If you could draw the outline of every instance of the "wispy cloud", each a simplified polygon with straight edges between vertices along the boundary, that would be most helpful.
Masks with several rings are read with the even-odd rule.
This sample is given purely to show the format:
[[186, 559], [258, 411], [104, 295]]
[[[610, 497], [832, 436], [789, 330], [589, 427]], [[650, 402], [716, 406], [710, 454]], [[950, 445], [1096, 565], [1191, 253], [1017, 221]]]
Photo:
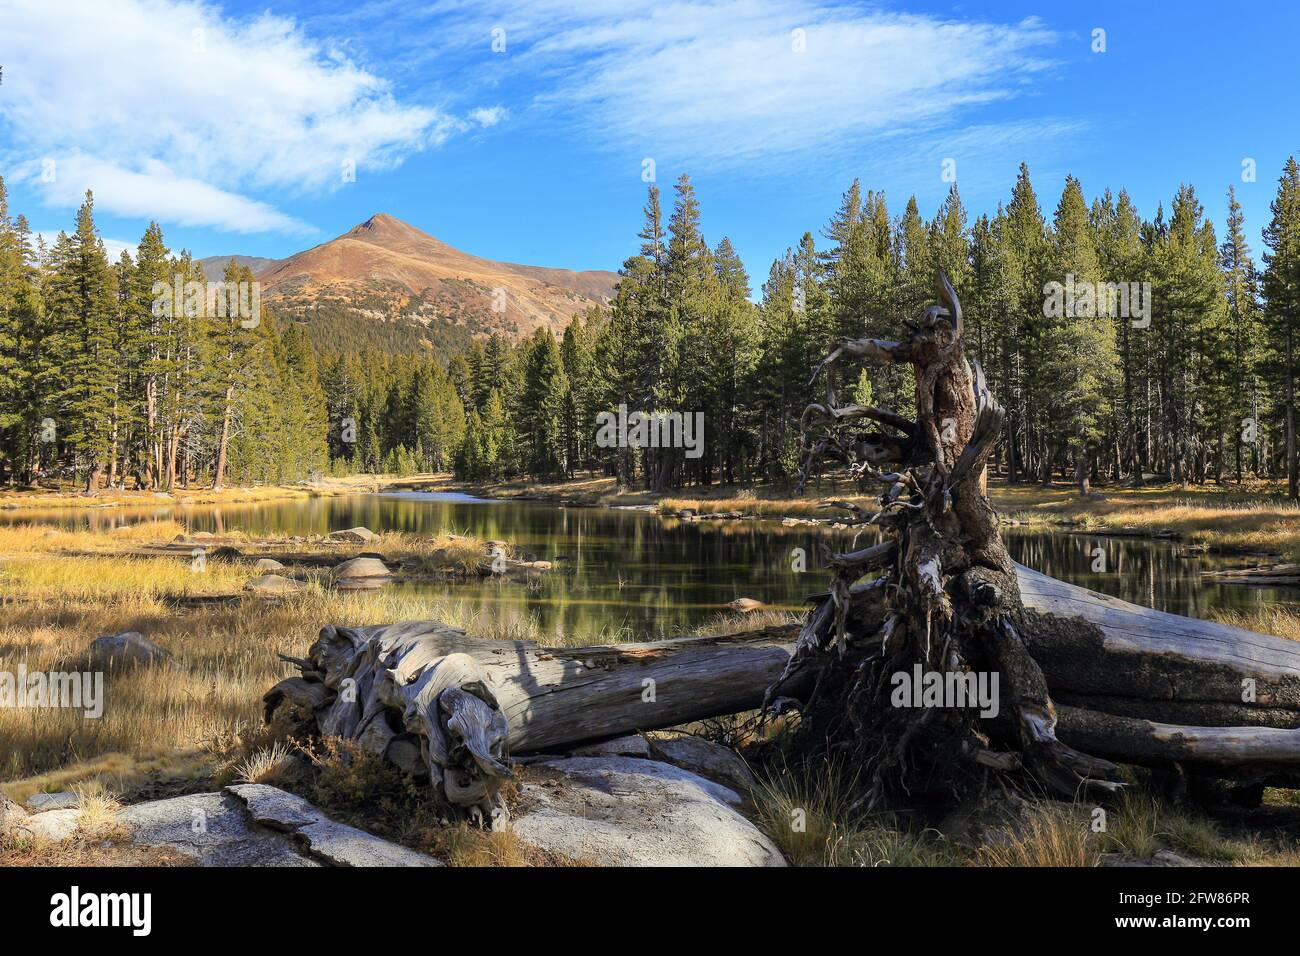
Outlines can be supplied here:
[[485, 128], [495, 126], [505, 118], [506, 110], [499, 106], [478, 108], [469, 111], [468, 118], [473, 122]]
[[[446, 43], [479, 60], [494, 84], [507, 85], [514, 77], [528, 77], [532, 107], [543, 109], [550, 122], [571, 122], [612, 148], [637, 150], [697, 166], [761, 162], [784, 163], [832, 152], [869, 149], [951, 124], [988, 104], [1019, 96], [1051, 65], [1047, 52], [1059, 38], [1036, 18], [1009, 23], [892, 13], [873, 8], [845, 8], [811, 0], [603, 0], [581, 5], [554, 0], [445, 0], [432, 8], [439, 19], [453, 18], [458, 28], [441, 31]], [[505, 53], [492, 54], [488, 39], [492, 29], [504, 30]]]
[[[5, 145], [2, 158], [53, 205], [72, 205], [87, 186], [95, 189], [98, 206], [112, 212], [244, 232], [304, 230], [303, 224], [248, 195], [261, 190], [326, 191], [340, 187], [347, 163], [362, 171], [393, 167], [418, 150], [437, 144], [466, 123], [432, 106], [401, 103], [385, 80], [357, 66], [338, 49], [307, 36], [292, 21], [268, 15], [242, 20], [229, 19], [215, 6], [181, 0], [7, 0], [0, 35], [0, 60], [4, 65], [4, 95], [0, 97], [0, 139]], [[43, 159], [55, 160], [54, 180], [34, 174]]]

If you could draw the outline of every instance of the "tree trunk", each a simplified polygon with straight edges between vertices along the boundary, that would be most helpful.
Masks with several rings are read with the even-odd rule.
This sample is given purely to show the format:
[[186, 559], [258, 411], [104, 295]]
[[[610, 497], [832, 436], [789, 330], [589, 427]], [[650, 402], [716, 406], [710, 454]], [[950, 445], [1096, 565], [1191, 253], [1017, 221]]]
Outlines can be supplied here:
[[1298, 467], [1296, 452], [1294, 393], [1293, 334], [1288, 327], [1286, 339], [1286, 444], [1288, 487], [1288, 496], [1293, 499], [1300, 498], [1300, 471]]
[[[790, 678], [813, 675], [813, 692], [803, 701], [799, 748], [807, 762], [846, 760], [865, 769], [855, 809], [912, 810], [929, 804], [948, 805], [986, 782], [989, 767], [1028, 773], [1059, 792], [1073, 796], [1085, 785], [1114, 790], [1117, 767], [1069, 748], [1054, 733], [1056, 718], [1045, 677], [1027, 648], [1027, 621], [1013, 564], [1000, 539], [995, 512], [981, 491], [987, 458], [1003, 427], [1004, 413], [985, 386], [981, 370], [964, 358], [960, 302], [942, 271], [936, 281], [939, 303], [924, 310], [907, 341], [840, 340], [821, 365], [848, 358], [913, 366], [916, 422], [879, 409], [816, 403], [805, 410], [805, 477], [825, 457], [847, 458], [852, 473], [871, 475], [886, 487], [874, 514], [855, 507], [849, 525], [880, 527], [887, 537], [885, 544], [832, 557], [833, 585], [810, 613], [787, 671], [769, 692], [772, 699], [784, 696]], [[1001, 688], [997, 705], [976, 707], [959, 689], [976, 680]], [[915, 680], [945, 691], [932, 697], [898, 692]], [[1050, 481], [1055, 456], [1044, 446], [1039, 476]], [[863, 419], [895, 429], [898, 436], [860, 430]], [[878, 573], [871, 585], [854, 590], [858, 578]], [[1080, 455], [1081, 481], [1086, 479], [1086, 455]], [[861, 613], [863, 603], [880, 605], [873, 613]]]
[[215, 465], [213, 490], [222, 490], [227, 461], [227, 456], [234, 391], [234, 386], [230, 385], [226, 389], [221, 432], [219, 440], [217, 460]]

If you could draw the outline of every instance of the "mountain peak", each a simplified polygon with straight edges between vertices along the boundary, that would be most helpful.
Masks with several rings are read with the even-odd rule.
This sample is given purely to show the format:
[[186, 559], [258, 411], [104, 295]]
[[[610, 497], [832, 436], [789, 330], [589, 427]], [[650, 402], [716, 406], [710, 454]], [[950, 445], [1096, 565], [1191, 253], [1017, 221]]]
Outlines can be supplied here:
[[573, 315], [604, 302], [612, 295], [617, 274], [603, 271], [574, 271], [494, 261], [467, 254], [389, 213], [377, 212], [338, 237], [283, 260], [267, 262], [256, 274], [264, 292], [286, 315], [307, 312], [323, 301], [333, 309], [349, 309], [359, 317], [409, 323], [445, 340], [447, 325], [458, 326], [463, 339], [500, 330], [518, 338], [545, 324], [558, 333]]
[[421, 232], [409, 224], [387, 213], [380, 212], [374, 214], [366, 220], [351, 229], [346, 235], [352, 235], [370, 233], [398, 232], [417, 233]]

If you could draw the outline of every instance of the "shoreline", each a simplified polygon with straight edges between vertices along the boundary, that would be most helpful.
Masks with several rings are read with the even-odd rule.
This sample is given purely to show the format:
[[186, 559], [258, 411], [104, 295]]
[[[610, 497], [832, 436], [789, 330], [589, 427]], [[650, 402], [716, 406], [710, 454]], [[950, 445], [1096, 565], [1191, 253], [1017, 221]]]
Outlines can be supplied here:
[[210, 488], [177, 489], [172, 492], [124, 491], [106, 490], [91, 494], [70, 491], [0, 492], [0, 511], [48, 511], [111, 508], [161, 508], [245, 504], [378, 493], [391, 486], [410, 480], [393, 476], [364, 476], [324, 479], [320, 482], [282, 485], [226, 487], [216, 492]]
[[[873, 501], [852, 483], [824, 481], [812, 496], [793, 497], [777, 486], [715, 486], [660, 493], [619, 487], [613, 477], [587, 476], [555, 482], [458, 482], [448, 473], [405, 475], [364, 475], [326, 479], [310, 484], [178, 490], [172, 493], [104, 491], [92, 496], [68, 490], [49, 492], [0, 492], [0, 513], [33, 513], [96, 509], [186, 508], [265, 503], [401, 491], [466, 494], [492, 501], [542, 502], [561, 507], [598, 507], [645, 510], [682, 520], [755, 520], [836, 528], [840, 514], [828, 504], [844, 500], [867, 506]], [[1223, 556], [1300, 561], [1300, 505], [1281, 497], [1277, 483], [1253, 482], [1243, 486], [1188, 486], [1102, 487], [1086, 498], [1078, 497], [1072, 484], [1010, 483], [995, 477], [989, 484], [990, 498], [1003, 526], [1035, 528], [1053, 532], [1136, 538], [1182, 544]]]
[[[1229, 486], [1188, 486], [1102, 487], [1086, 498], [1078, 497], [1072, 484], [1009, 483], [994, 478], [989, 485], [990, 498], [1003, 526], [1036, 529], [1057, 533], [1132, 538], [1183, 545], [1221, 556], [1300, 561], [1300, 505], [1279, 495], [1275, 483], [1255, 482], [1240, 488]], [[647, 491], [619, 489], [612, 478], [587, 478], [558, 482], [461, 483], [442, 475], [437, 481], [412, 481], [411, 491], [459, 492], [494, 501], [530, 501], [552, 503], [562, 507], [600, 507], [654, 510], [658, 515], [689, 520], [754, 520], [835, 527], [841, 512], [825, 507], [834, 501], [848, 501], [867, 506], [874, 500], [846, 481], [818, 495], [799, 498], [781, 496], [779, 489], [761, 485], [750, 489], [718, 486], [659, 494]]]

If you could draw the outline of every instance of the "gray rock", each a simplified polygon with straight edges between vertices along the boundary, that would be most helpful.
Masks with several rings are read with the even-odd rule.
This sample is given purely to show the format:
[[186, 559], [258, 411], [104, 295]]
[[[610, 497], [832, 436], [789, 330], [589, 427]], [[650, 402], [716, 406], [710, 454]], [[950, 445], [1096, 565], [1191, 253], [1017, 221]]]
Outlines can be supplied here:
[[583, 746], [570, 751], [570, 756], [579, 757], [626, 756], [649, 759], [652, 755], [649, 742], [640, 734], [633, 734], [602, 742]]
[[303, 587], [300, 583], [279, 575], [271, 574], [266, 574], [249, 580], [246, 584], [244, 590], [259, 596], [276, 596], [289, 594], [299, 591]]
[[324, 858], [337, 866], [362, 867], [379, 866], [436, 867], [445, 865], [442, 861], [349, 826], [326, 820], [301, 827], [295, 832], [296, 837], [305, 842], [311, 853]]
[[228, 787], [228, 791], [244, 802], [251, 817], [259, 824], [291, 833], [309, 852], [339, 866], [442, 866], [441, 861], [349, 826], [332, 821], [303, 798], [266, 785], [247, 784]]
[[27, 812], [15, 802], [0, 793], [0, 835], [6, 834], [16, 828], [24, 825], [28, 817]]
[[387, 567], [382, 560], [372, 557], [356, 557], [339, 564], [332, 569], [331, 575], [335, 581], [348, 580], [383, 579], [391, 577], [392, 573]]
[[280, 562], [274, 559], [268, 558], [262, 558], [257, 561], [254, 566], [254, 571], [260, 574], [268, 574], [285, 570], [285, 566]]
[[697, 736], [664, 732], [651, 735], [650, 747], [653, 757], [687, 770], [720, 784], [743, 795], [748, 794], [756, 785], [756, 778], [742, 757], [730, 748]]
[[224, 793], [205, 793], [178, 797], [130, 806], [118, 812], [118, 820], [130, 828], [132, 841], [138, 845], [153, 847], [169, 847], [195, 860], [202, 866], [269, 866], [314, 867], [322, 865], [303, 853], [289, 836], [256, 825], [250, 818], [242, 802], [232, 795]]
[[1101, 865], [1105, 867], [1144, 868], [1188, 867], [1200, 867], [1209, 865], [1202, 861], [1187, 857], [1168, 849], [1160, 849], [1150, 858], [1131, 858], [1125, 857], [1120, 854], [1104, 854], [1101, 860]]
[[606, 865], [665, 866], [785, 866], [785, 860], [770, 839], [728, 805], [740, 801], [737, 793], [680, 768], [650, 760], [622, 757], [578, 758], [549, 760], [529, 765], [528, 780], [521, 789], [521, 810], [511, 825], [522, 840], [553, 852]]
[[303, 798], [275, 787], [263, 784], [240, 784], [228, 786], [226, 790], [242, 801], [255, 822], [284, 831], [290, 831], [302, 826], [327, 820], [326, 815]]
[[29, 816], [20, 826], [36, 837], [56, 842], [61, 842], [71, 837], [77, 830], [81, 813], [79, 808], [51, 810]]
[[138, 632], [126, 632], [116, 635], [99, 637], [89, 645], [89, 659], [92, 667], [102, 669], [159, 663], [169, 656], [167, 651]]
[[59, 809], [79, 808], [79, 796], [73, 792], [64, 791], [57, 793], [37, 793], [28, 798], [25, 802], [27, 809], [33, 813], [39, 813]]
[[366, 543], [378, 540], [379, 536], [365, 527], [356, 527], [349, 529], [331, 532], [326, 539], [331, 542]]

